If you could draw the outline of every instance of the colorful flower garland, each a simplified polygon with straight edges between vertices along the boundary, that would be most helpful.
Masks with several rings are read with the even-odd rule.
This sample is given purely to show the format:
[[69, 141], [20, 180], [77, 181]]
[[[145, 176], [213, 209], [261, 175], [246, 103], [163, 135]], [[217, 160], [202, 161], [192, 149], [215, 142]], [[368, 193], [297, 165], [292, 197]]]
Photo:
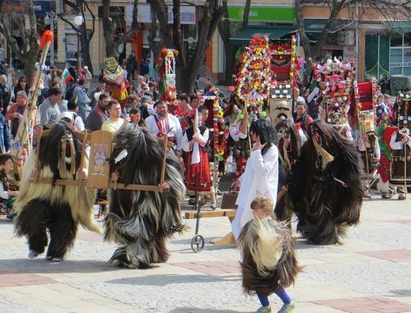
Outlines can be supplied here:
[[236, 96], [248, 105], [257, 106], [262, 105], [268, 97], [270, 88], [272, 88], [275, 84], [273, 76], [271, 72], [271, 61], [267, 38], [262, 38], [258, 36], [254, 36], [253, 40], [250, 42], [250, 46], [246, 48], [240, 58], [241, 67], [238, 71], [236, 78]]

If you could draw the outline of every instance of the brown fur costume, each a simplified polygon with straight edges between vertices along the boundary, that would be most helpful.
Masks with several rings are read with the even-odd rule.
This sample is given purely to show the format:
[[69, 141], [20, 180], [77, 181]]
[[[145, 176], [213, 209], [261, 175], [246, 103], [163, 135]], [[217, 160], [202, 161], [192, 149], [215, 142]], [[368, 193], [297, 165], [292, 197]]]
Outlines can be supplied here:
[[[77, 186], [46, 184], [37, 183], [31, 178], [32, 170], [36, 168], [37, 158], [37, 149], [34, 149], [24, 165], [20, 187], [20, 192], [15, 203], [16, 209], [18, 213], [15, 231], [18, 236], [28, 236], [29, 249], [39, 254], [43, 253], [48, 242], [47, 229], [51, 238], [46, 256], [50, 259], [57, 258], [63, 259], [69, 249], [73, 246], [79, 223], [87, 229], [99, 233], [103, 233], [94, 219], [94, 210], [93, 206], [96, 196], [96, 190]], [[75, 180], [80, 163], [82, 144], [79, 140], [75, 138], [69, 125], [64, 122], [59, 122], [52, 127], [49, 135], [41, 139], [39, 158], [39, 178]], [[88, 169], [88, 158], [85, 158], [84, 167]]]
[[353, 141], [348, 140], [323, 121], [315, 121], [309, 125], [307, 136], [309, 140], [303, 145], [300, 157], [292, 169], [289, 179], [289, 188], [285, 200], [290, 209], [297, 215], [298, 219], [297, 229], [308, 242], [315, 244], [334, 244], [341, 243], [348, 230], [349, 226], [355, 225], [359, 222], [363, 195], [363, 191], [361, 178], [363, 174], [362, 162], [360, 160], [360, 156]]
[[[152, 263], [167, 262], [169, 255], [166, 246], [166, 240], [176, 233], [182, 232], [185, 228], [181, 218], [180, 203], [186, 194], [181, 165], [177, 157], [170, 153], [166, 157], [165, 180], [170, 184], [170, 190], [166, 192], [141, 191], [121, 189], [109, 189], [109, 212], [105, 219], [105, 240], [113, 241], [120, 245], [113, 255], [110, 261], [121, 267], [136, 268], [147, 268]], [[118, 182], [127, 185], [132, 184], [159, 185], [160, 176], [164, 154], [163, 146], [158, 141], [146, 128], [132, 124], [128, 124], [117, 132], [114, 138], [114, 148], [110, 162], [110, 172], [117, 172], [119, 176]], [[123, 154], [123, 158], [118, 157]]]
[[241, 265], [244, 291], [251, 295], [255, 293], [267, 296], [275, 292], [279, 285], [285, 288], [293, 284], [300, 270], [295, 252], [295, 241], [292, 237], [290, 229], [286, 226], [269, 217], [260, 220], [256, 218], [248, 222], [242, 230], [239, 239], [239, 249], [243, 258]]

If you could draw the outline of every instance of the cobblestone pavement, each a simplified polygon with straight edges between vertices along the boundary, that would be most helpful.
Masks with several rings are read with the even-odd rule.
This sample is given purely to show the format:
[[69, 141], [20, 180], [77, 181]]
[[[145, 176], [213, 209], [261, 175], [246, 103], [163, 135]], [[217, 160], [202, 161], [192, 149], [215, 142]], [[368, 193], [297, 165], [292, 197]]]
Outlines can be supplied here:
[[[28, 259], [25, 238], [16, 238], [13, 233], [13, 223], [2, 217], [0, 224], [0, 312], [27, 313], [38, 313], [99, 312], [103, 313], [126, 312], [140, 313], [161, 312], [225, 313], [240, 312], [254, 312], [259, 306], [258, 298], [245, 295], [242, 290], [237, 251], [233, 245], [212, 245], [209, 241], [223, 236], [231, 230], [227, 217], [201, 219], [199, 233], [205, 237], [206, 245], [200, 253], [194, 253], [189, 244], [194, 234], [196, 220], [185, 220], [191, 229], [182, 236], [178, 235], [167, 244], [171, 254], [169, 263], [157, 264], [148, 270], [122, 269], [107, 265], [107, 261], [115, 249], [115, 245], [103, 242], [102, 236], [81, 229], [74, 247], [64, 262], [56, 263], [46, 261], [43, 255], [34, 260]], [[344, 245], [317, 246], [308, 245], [298, 238], [297, 250], [300, 263], [305, 266], [295, 285], [287, 290], [296, 304], [295, 313], [379, 312], [396, 313], [411, 312], [411, 194], [405, 201], [393, 200], [381, 200], [375, 195], [372, 200], [364, 200], [361, 223], [350, 231]], [[270, 297], [275, 313], [281, 306], [279, 299], [274, 295]], [[191, 209], [185, 202], [181, 209], [186, 210]], [[210, 210], [206, 204], [203, 210]]]

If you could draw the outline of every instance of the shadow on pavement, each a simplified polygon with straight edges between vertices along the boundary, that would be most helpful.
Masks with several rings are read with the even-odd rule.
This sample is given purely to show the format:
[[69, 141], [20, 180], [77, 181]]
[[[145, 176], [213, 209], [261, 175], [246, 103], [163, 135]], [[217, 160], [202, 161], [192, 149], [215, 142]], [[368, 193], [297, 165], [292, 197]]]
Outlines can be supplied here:
[[202, 275], [194, 274], [193, 275], [187, 274], [182, 275], [174, 274], [150, 275], [150, 271], [147, 271], [147, 275], [145, 276], [107, 280], [103, 283], [118, 285], [118, 284], [125, 285], [135, 285], [142, 286], [140, 285], [151, 286], [163, 286], [171, 284], [173, 285], [178, 284], [192, 284], [193, 282], [200, 283], [213, 283], [225, 281], [232, 281], [234, 276], [229, 276], [225, 277], [220, 275], [216, 275], [206, 274]]

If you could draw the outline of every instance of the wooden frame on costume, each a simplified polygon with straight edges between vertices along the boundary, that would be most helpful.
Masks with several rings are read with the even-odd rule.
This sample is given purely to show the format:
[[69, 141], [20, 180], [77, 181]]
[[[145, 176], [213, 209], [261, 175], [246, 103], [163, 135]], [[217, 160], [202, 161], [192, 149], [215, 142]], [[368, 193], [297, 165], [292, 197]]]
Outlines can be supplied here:
[[[109, 188], [114, 189], [139, 190], [142, 191], [160, 191], [160, 186], [164, 181], [165, 176], [166, 154], [167, 150], [174, 145], [173, 143], [168, 141], [168, 136], [163, 136], [157, 139], [163, 144], [164, 154], [160, 176], [158, 185], [146, 185], [128, 184], [127, 186], [122, 183], [112, 182], [110, 181], [109, 166], [107, 159], [111, 156], [112, 148], [113, 133], [101, 130], [90, 133], [85, 131], [81, 133], [79, 132], [73, 132], [76, 137], [83, 142], [80, 168], [83, 168], [84, 160], [86, 156], [86, 146], [90, 145], [90, 165], [88, 169], [88, 175], [87, 179], [81, 180], [71, 180], [57, 179], [54, 183], [52, 179], [36, 178], [31, 179], [36, 183], [45, 184], [65, 185], [78, 186], [83, 186], [88, 188], [105, 189]], [[40, 151], [40, 138], [49, 134], [50, 130], [41, 130], [34, 135], [38, 140], [37, 152]], [[39, 159], [37, 154], [37, 168], [39, 168], [38, 164]]]

